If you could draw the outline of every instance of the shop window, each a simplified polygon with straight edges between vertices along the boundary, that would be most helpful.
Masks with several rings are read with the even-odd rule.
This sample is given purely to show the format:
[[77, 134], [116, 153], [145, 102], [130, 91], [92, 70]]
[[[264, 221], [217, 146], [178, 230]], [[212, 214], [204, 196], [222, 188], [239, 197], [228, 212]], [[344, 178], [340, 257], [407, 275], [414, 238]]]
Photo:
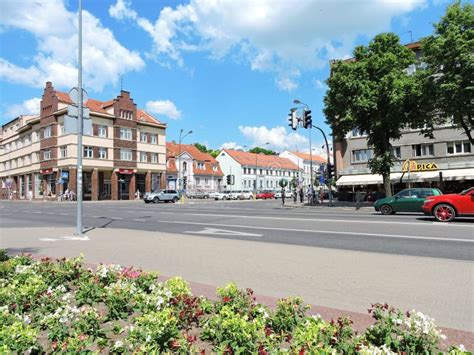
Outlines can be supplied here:
[[93, 158], [93, 147], [89, 146], [85, 146], [84, 149], [84, 158]]
[[447, 155], [464, 154], [471, 153], [471, 145], [469, 141], [455, 141], [453, 142], [448, 142], [447, 145]]
[[434, 154], [434, 145], [432, 144], [418, 144], [416, 145], [412, 145], [412, 156], [417, 157], [429, 156], [433, 156]]
[[132, 140], [132, 130], [128, 128], [120, 128], [120, 139], [127, 140]]
[[370, 149], [362, 149], [360, 150], [353, 150], [352, 153], [352, 162], [357, 163], [362, 162], [366, 162], [371, 159], [372, 154], [372, 150]]
[[132, 151], [129, 149], [121, 149], [120, 152], [120, 160], [127, 161], [132, 161]]
[[101, 159], [107, 159], [107, 148], [101, 147], [98, 150], [98, 158]]

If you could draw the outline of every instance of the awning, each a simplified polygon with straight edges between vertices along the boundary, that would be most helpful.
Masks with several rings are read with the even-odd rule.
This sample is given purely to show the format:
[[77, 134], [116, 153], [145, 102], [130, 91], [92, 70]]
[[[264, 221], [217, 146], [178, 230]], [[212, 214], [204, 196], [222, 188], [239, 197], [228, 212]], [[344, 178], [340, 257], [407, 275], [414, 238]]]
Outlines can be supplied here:
[[371, 174], [362, 174], [358, 175], [346, 175], [342, 176], [337, 180], [336, 185], [339, 186], [366, 185], [369, 185], [382, 184], [383, 180], [381, 175]]
[[468, 168], [464, 169], [458, 169], [442, 170], [443, 176], [443, 180], [469, 180], [474, 179], [474, 168]]
[[[402, 182], [414, 182], [435, 181], [439, 181], [439, 170], [435, 170], [431, 171], [411, 172], [406, 172], [404, 176], [403, 177]], [[398, 173], [399, 177], [402, 175]], [[399, 179], [398, 177], [398, 182], [400, 182]]]

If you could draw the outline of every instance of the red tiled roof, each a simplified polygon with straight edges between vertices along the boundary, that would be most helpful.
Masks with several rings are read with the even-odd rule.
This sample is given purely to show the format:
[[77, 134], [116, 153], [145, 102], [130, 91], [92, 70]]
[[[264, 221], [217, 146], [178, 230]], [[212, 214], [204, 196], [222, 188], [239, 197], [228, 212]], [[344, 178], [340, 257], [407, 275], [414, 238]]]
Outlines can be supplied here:
[[[114, 100], [110, 100], [105, 102], [89, 98], [85, 105], [88, 108], [93, 112], [105, 114], [110, 114], [104, 109], [111, 106], [114, 102]], [[155, 124], [160, 124], [162, 123], [142, 109], [137, 109], [137, 118], [139, 123], [140, 121]], [[59, 101], [68, 104], [72, 104], [72, 100], [70, 98], [69, 94], [64, 92], [56, 91], [55, 93]]]
[[258, 167], [267, 168], [281, 169], [300, 170], [298, 166], [289, 160], [290, 159], [280, 157], [276, 155], [272, 155], [258, 154], [233, 150], [229, 149], [224, 149], [225, 152], [242, 165], [249, 166], [255, 166], [257, 160]]
[[175, 162], [175, 158], [173, 157], [171, 158], [167, 158], [167, 167], [166, 169], [167, 173], [177, 173], [176, 163]]
[[[172, 160], [172, 164], [168, 165], [167, 171], [171, 172], [171, 168], [172, 169], [176, 170], [174, 162], [176, 157], [180, 154], [187, 153], [196, 161], [193, 167], [193, 173], [196, 175], [211, 175], [222, 176], [224, 175], [217, 160], [208, 153], [202, 152], [193, 145], [181, 144], [181, 148], [179, 148], [179, 144], [172, 142], [167, 142], [166, 146], [167, 150], [167, 160], [171, 162]], [[204, 164], [204, 169], [197, 169], [197, 162]], [[218, 167], [216, 171], [214, 171], [214, 167]]]
[[309, 153], [305, 153], [294, 151], [290, 151], [290, 153], [291, 153], [302, 159], [307, 161], [311, 161], [312, 160], [313, 162], [326, 163], [327, 161], [327, 159], [317, 155], [312, 155], [312, 158]]

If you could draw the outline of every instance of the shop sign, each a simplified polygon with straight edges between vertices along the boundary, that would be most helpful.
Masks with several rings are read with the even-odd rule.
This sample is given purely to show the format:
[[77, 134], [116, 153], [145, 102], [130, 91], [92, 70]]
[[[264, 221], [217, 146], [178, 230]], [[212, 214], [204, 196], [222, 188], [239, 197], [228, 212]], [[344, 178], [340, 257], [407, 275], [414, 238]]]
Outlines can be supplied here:
[[51, 174], [53, 171], [53, 169], [51, 168], [48, 169], [40, 170], [40, 173], [44, 175]]
[[134, 170], [132, 169], [119, 169], [119, 173], [122, 174], [133, 174], [134, 172]]
[[409, 172], [426, 171], [431, 171], [438, 170], [438, 168], [437, 164], [433, 162], [425, 163], [417, 163], [416, 161], [406, 160], [403, 164], [402, 168], [402, 172], [406, 172], [411, 171]]

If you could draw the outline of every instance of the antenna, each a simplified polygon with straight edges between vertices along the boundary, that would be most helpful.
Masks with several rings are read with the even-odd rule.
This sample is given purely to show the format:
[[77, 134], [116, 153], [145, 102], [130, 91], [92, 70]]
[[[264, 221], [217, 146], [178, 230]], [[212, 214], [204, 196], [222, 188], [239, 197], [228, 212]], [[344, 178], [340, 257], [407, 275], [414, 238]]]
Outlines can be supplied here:
[[411, 30], [401, 33], [399, 33], [399, 36], [406, 34], [410, 34], [410, 43], [413, 43], [413, 34]]

